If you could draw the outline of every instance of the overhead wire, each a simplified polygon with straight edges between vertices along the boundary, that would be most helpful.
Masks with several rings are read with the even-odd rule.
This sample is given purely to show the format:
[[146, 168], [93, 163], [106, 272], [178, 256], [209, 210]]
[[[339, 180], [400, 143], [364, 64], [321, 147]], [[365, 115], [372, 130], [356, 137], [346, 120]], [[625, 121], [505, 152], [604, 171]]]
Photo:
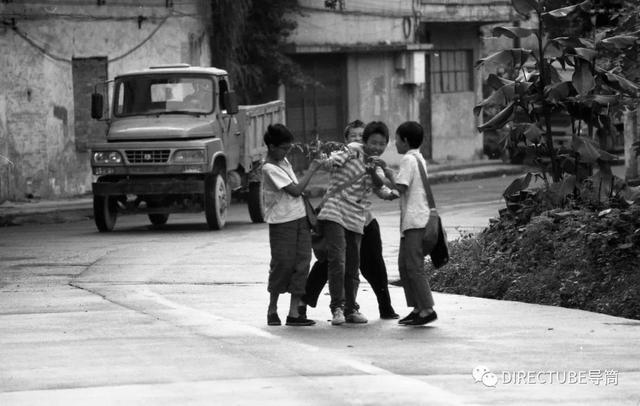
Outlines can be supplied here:
[[[72, 60], [68, 58], [54, 54], [38, 43], [17, 27], [5, 21], [4, 24], [9, 26], [15, 33], [33, 47], [48, 57], [57, 61], [71, 64]], [[124, 58], [131, 54], [141, 47], [151, 39], [166, 22], [169, 18], [174, 17], [182, 18], [188, 16], [183, 13], [179, 15], [175, 15], [172, 13], [163, 17], [156, 27], [141, 41], [133, 47], [125, 52], [115, 57], [108, 59], [108, 62], [114, 62]], [[135, 16], [135, 20], [139, 20], [139, 17]]]

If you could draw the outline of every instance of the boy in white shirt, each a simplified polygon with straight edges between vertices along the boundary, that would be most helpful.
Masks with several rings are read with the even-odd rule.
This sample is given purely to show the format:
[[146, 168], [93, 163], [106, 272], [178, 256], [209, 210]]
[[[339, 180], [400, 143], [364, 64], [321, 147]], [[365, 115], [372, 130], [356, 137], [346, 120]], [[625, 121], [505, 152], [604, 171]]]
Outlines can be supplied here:
[[398, 153], [404, 155], [401, 160], [398, 174], [393, 178], [392, 173], [384, 172], [400, 193], [400, 205], [401, 217], [400, 221], [401, 237], [398, 259], [399, 271], [408, 307], [415, 307], [411, 313], [398, 322], [403, 325], [423, 325], [437, 320], [437, 314], [433, 309], [434, 303], [426, 272], [424, 268], [424, 256], [422, 252], [422, 239], [430, 212], [423, 183], [418, 165], [422, 165], [426, 171], [426, 163], [419, 150], [424, 137], [423, 127], [418, 123], [411, 120], [400, 125], [396, 131], [396, 146]]
[[262, 167], [263, 202], [265, 210], [265, 220], [269, 225], [269, 235], [271, 254], [268, 288], [270, 299], [267, 314], [268, 326], [281, 325], [277, 310], [277, 303], [280, 293], [291, 292], [290, 309], [285, 323], [290, 326], [309, 326], [316, 323], [297, 312], [301, 297], [305, 292], [305, 286], [311, 259], [311, 238], [309, 222], [307, 218], [302, 194], [312, 176], [319, 167], [319, 161], [311, 162], [309, 169], [299, 183], [286, 155], [292, 147], [293, 135], [283, 124], [269, 125], [263, 141], [268, 148], [267, 157]]

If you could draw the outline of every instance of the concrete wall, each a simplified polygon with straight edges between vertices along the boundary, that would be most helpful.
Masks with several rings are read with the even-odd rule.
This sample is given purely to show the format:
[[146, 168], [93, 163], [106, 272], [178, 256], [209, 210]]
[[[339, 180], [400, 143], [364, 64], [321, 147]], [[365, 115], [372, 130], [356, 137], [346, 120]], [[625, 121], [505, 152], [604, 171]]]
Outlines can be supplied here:
[[[74, 105], [88, 102], [74, 100], [71, 58], [107, 57], [108, 61], [108, 78], [112, 78], [120, 73], [153, 65], [183, 62], [210, 65], [210, 54], [205, 24], [208, 13], [204, 0], [182, 1], [167, 9], [165, 0], [107, 1], [105, 5], [97, 6], [95, 1], [50, 1], [10, 2], [1, 6], [0, 12], [15, 19], [15, 31], [8, 27], [0, 28], [0, 48], [6, 57], [0, 59], [0, 202], [7, 199], [18, 200], [31, 196], [42, 197], [56, 197], [80, 194], [90, 191], [92, 178], [90, 170], [88, 152], [76, 151], [74, 124]], [[139, 26], [138, 15], [144, 18]]]
[[420, 88], [401, 84], [402, 75], [395, 69], [394, 53], [382, 53], [378, 54], [354, 54], [349, 56], [347, 64], [348, 78], [348, 122], [359, 118], [365, 122], [376, 120], [385, 122], [388, 126], [390, 133], [390, 143], [383, 157], [390, 163], [398, 163], [400, 158], [395, 149], [393, 142], [395, 130], [402, 122], [409, 120], [419, 121], [418, 103], [422, 93]]

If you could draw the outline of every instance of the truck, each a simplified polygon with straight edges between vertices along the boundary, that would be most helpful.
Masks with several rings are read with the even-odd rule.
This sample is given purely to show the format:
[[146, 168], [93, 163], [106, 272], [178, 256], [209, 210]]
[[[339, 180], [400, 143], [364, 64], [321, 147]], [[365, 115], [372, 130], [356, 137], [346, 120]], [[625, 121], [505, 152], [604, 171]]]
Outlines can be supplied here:
[[106, 100], [112, 94], [110, 108], [106, 109], [104, 92], [95, 91], [91, 96], [91, 115], [93, 119], [107, 121], [106, 137], [104, 141], [90, 145], [91, 167], [95, 180], [92, 184], [94, 220], [99, 232], [112, 232], [119, 214], [146, 214], [151, 224], [157, 226], [166, 224], [171, 213], [203, 212], [209, 229], [220, 230], [225, 226], [228, 206], [233, 196], [246, 200], [251, 221], [256, 223], [264, 221], [264, 211], [262, 203], [260, 167], [267, 150], [261, 138], [269, 124], [285, 122], [284, 102], [278, 100], [258, 105], [239, 106], [227, 72], [222, 69], [179, 64], [158, 66], [118, 75], [106, 87]]

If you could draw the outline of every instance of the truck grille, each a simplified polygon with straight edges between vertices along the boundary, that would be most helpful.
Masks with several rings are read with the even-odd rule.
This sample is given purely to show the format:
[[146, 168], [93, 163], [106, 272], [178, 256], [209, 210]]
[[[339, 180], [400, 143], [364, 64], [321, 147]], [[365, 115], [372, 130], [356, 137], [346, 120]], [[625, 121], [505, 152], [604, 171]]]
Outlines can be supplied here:
[[170, 150], [129, 150], [125, 151], [129, 163], [136, 164], [159, 163], [163, 163], [167, 162], [170, 154]]

